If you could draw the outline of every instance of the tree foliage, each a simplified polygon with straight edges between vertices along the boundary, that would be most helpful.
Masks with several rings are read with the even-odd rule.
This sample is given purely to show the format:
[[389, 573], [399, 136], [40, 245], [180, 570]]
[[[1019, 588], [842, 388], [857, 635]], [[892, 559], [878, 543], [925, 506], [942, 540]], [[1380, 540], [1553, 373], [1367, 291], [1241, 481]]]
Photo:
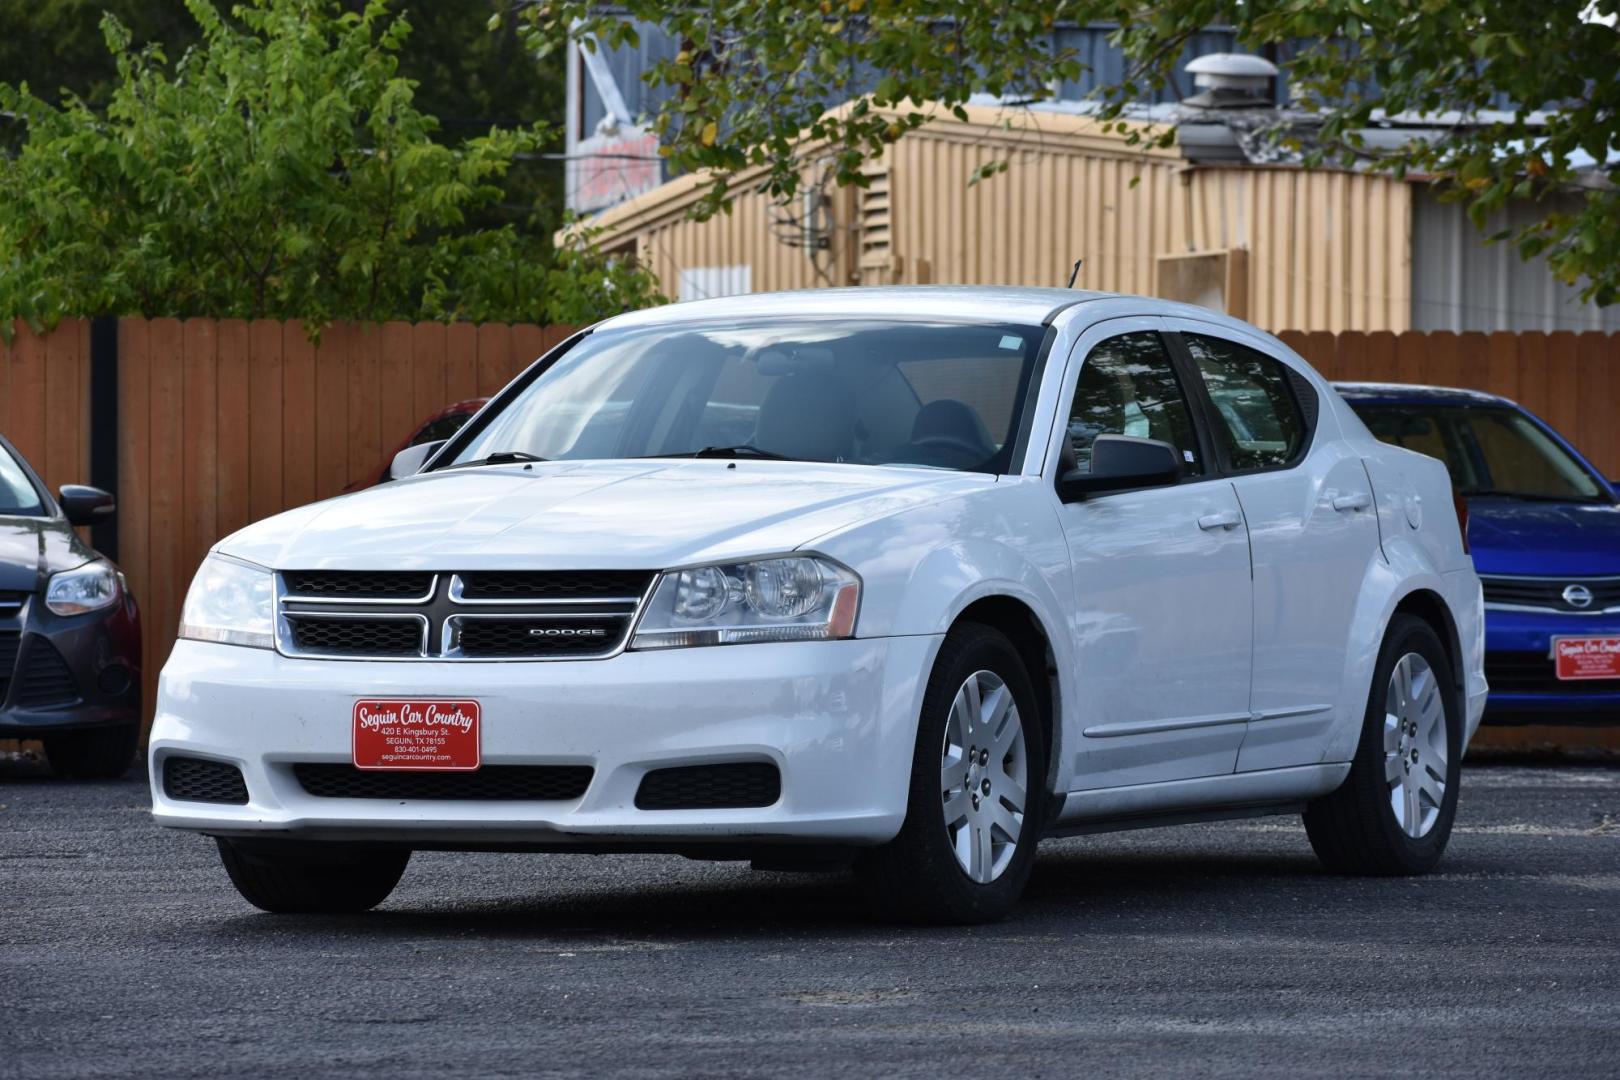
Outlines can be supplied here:
[[453, 144], [438, 140], [439, 123], [416, 104], [415, 84], [398, 72], [398, 56], [412, 29], [381, 0], [347, 11], [334, 0], [249, 0], [226, 17], [208, 0], [185, 0], [200, 41], [171, 64], [160, 45], [135, 46], [125, 26], [109, 15], [102, 26], [117, 74], [103, 113], [71, 94], [58, 107], [20, 87], [0, 84], [0, 109], [19, 116], [27, 135], [15, 156], [0, 159], [0, 320], [20, 316], [37, 323], [89, 313], [297, 318], [316, 326], [331, 319], [454, 318], [481, 320], [580, 321], [654, 300], [651, 278], [639, 269], [576, 253], [554, 262], [512, 226], [473, 223], [502, 198], [501, 182], [519, 155], [536, 152], [550, 133], [544, 125], [496, 127]]
[[[723, 0], [701, 5], [635, 0], [606, 7], [581, 0], [540, 0], [521, 7], [532, 42], [543, 52], [571, 38], [610, 47], [635, 43], [634, 18], [660, 24], [683, 43], [679, 55], [648, 70], [647, 82], [671, 90], [654, 122], [677, 169], [712, 171], [704, 214], [724, 208], [735, 175], [763, 165], [765, 189], [783, 198], [794, 193], [805, 145], [831, 146], [839, 183], [859, 183], [860, 165], [927, 118], [927, 105], [957, 110], [975, 91], [1037, 101], [1082, 72], [1081, 57], [1052, 47], [1054, 26], [1107, 24], [1132, 66], [1130, 77], [1101, 94], [1101, 115], [1117, 120], [1128, 102], [1167, 80], [1190, 38], [1211, 25], [1231, 26], [1243, 48], [1281, 47], [1296, 96], [1316, 117], [1279, 138], [1296, 141], [1308, 166], [1359, 161], [1400, 175], [1430, 178], [1481, 223], [1511, 200], [1544, 200], [1537, 222], [1510, 237], [1526, 256], [1543, 253], [1560, 279], [1584, 283], [1583, 297], [1603, 304], [1620, 300], [1620, 107], [1620, 0], [1003, 0], [989, 5], [930, 0]], [[1361, 144], [1360, 131], [1396, 114], [1452, 115], [1440, 137], [1374, 153]], [[1579, 212], [1567, 212], [1549, 193], [1579, 190]], [[1173, 142], [1174, 130], [1159, 130], [1147, 138]], [[828, 110], [852, 98], [854, 107], [831, 115]]]

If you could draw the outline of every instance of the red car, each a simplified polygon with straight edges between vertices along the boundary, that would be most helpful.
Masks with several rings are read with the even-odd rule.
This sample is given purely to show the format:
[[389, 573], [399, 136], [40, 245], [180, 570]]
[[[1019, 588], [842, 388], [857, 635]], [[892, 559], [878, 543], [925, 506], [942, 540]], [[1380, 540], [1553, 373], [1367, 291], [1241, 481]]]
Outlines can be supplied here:
[[396, 454], [408, 447], [428, 442], [446, 440], [456, 433], [489, 399], [485, 397], [476, 397], [451, 404], [430, 416], [417, 426], [414, 432], [394, 448], [384, 459], [380, 467], [363, 479], [352, 482], [344, 491], [353, 491], [383, 483], [389, 479], [390, 466]]

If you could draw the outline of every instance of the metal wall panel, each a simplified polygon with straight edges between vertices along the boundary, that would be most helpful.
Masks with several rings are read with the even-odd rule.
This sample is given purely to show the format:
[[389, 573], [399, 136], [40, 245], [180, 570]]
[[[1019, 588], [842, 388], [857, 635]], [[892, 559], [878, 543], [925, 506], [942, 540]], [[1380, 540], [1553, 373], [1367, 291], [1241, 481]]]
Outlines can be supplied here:
[[1543, 258], [1524, 261], [1510, 243], [1486, 244], [1485, 237], [1506, 228], [1516, 228], [1553, 209], [1576, 210], [1580, 204], [1574, 196], [1563, 200], [1564, 207], [1547, 203], [1515, 204], [1492, 217], [1483, 231], [1474, 227], [1461, 204], [1443, 202], [1427, 188], [1417, 190], [1414, 208], [1414, 252], [1411, 324], [1419, 330], [1583, 330], [1620, 331], [1620, 304], [1602, 308], [1579, 302], [1579, 288], [1561, 283], [1550, 273]]

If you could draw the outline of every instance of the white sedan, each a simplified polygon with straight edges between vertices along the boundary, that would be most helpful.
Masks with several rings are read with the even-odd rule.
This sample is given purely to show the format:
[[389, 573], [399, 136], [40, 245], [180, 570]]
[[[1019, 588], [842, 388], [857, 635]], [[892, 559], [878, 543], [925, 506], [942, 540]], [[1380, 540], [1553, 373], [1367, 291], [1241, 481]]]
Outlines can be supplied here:
[[819, 291], [688, 303], [613, 318], [561, 344], [500, 393], [450, 441], [403, 451], [390, 484], [270, 517], [220, 542], [198, 572], [162, 682], [150, 746], [155, 820], [216, 837], [225, 868], [245, 899], [269, 911], [365, 910], [390, 894], [414, 850], [658, 851], [810, 869], [850, 866], [881, 908], [901, 918], [967, 922], [1003, 915], [1025, 887], [1041, 837], [1206, 819], [1301, 811], [1315, 852], [1335, 872], [1408, 875], [1436, 864], [1457, 809], [1460, 759], [1484, 708], [1481, 598], [1442, 463], [1377, 442], [1323, 379], [1275, 338], [1205, 310], [1140, 298], [1046, 289], [899, 288]]

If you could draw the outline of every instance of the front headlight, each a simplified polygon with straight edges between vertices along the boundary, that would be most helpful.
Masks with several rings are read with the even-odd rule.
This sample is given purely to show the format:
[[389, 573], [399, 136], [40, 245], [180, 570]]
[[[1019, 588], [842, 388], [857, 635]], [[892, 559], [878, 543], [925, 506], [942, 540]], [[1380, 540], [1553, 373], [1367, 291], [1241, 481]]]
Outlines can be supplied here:
[[630, 648], [638, 649], [780, 641], [825, 640], [852, 637], [859, 603], [860, 580], [852, 571], [822, 556], [788, 556], [666, 572], [662, 575], [635, 632]]
[[182, 609], [179, 633], [180, 638], [269, 649], [274, 647], [273, 576], [272, 571], [214, 553], [206, 558], [194, 579]]
[[109, 562], [97, 560], [74, 569], [57, 573], [49, 579], [45, 600], [47, 608], [57, 615], [71, 616], [104, 609], [117, 603], [120, 596], [120, 574]]

